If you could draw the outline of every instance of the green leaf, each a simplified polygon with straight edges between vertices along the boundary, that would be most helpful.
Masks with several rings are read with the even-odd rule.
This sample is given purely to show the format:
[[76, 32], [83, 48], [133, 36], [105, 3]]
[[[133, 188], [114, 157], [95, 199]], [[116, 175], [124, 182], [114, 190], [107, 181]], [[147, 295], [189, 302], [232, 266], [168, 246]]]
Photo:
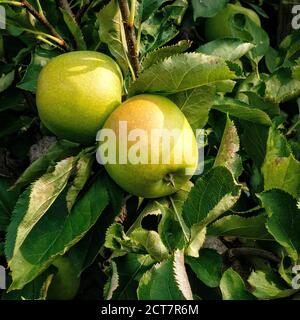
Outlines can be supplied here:
[[4, 178], [0, 178], [0, 232], [5, 231], [10, 221], [12, 211], [18, 198], [19, 192], [18, 190], [13, 191], [9, 191], [10, 186], [11, 188], [12, 182], [10, 179]]
[[280, 114], [280, 111], [279, 104], [273, 103], [272, 102], [267, 100], [263, 97], [259, 96], [258, 93], [253, 92], [244, 90], [239, 90], [244, 94], [244, 98], [246, 96], [247, 103], [252, 106], [263, 111], [268, 114], [271, 118], [271, 119]]
[[202, 128], [207, 124], [209, 112], [213, 104], [216, 90], [214, 86], [204, 86], [202, 87], [196, 88], [188, 90], [169, 96], [170, 99], [179, 107], [186, 117], [190, 124], [194, 130]]
[[189, 180], [186, 184], [181, 187], [181, 189], [171, 196], [171, 197], [176, 208], [179, 213], [182, 213], [182, 210], [184, 203], [186, 200], [194, 184], [190, 181]]
[[158, 227], [158, 231], [162, 240], [167, 247], [170, 251], [174, 251], [179, 248], [183, 248], [185, 246], [186, 242], [184, 233], [188, 234], [189, 230], [183, 225], [182, 216], [182, 208], [185, 201], [190, 191], [193, 184], [190, 182], [183, 186], [181, 190], [174, 194], [169, 198], [171, 202], [172, 208], [168, 207], [169, 202], [165, 205], [159, 204], [162, 213], [162, 217], [159, 223]]
[[269, 135], [267, 145], [267, 151], [264, 163], [262, 168], [262, 172], [264, 177], [264, 187], [266, 191], [275, 188], [283, 190], [289, 193], [296, 198], [300, 198], [300, 162], [296, 160], [290, 151], [286, 140], [284, 136], [280, 134], [281, 133], [272, 127], [269, 132]]
[[268, 136], [269, 128], [265, 126], [253, 123], [247, 121], [243, 121], [242, 124], [244, 131], [241, 138], [242, 145], [250, 157], [255, 163], [258, 168], [260, 168], [264, 161], [266, 152], [266, 148]]
[[99, 254], [100, 250], [104, 243], [104, 238], [103, 234], [104, 234], [103, 222], [98, 221], [95, 226], [91, 229], [89, 231], [77, 244], [70, 249], [68, 253], [68, 257], [71, 261], [73, 266], [77, 273], [78, 277], [89, 267], [90, 267], [95, 260]]
[[227, 60], [236, 60], [240, 58], [246, 54], [250, 50], [255, 47], [252, 43], [243, 41], [244, 40], [233, 38], [224, 38], [222, 39], [217, 39], [200, 46], [196, 51], [204, 54], [218, 56], [223, 58]]
[[240, 143], [239, 138], [236, 127], [229, 117], [227, 117], [226, 125], [224, 131], [220, 147], [214, 163], [214, 167], [221, 166], [225, 167], [232, 172], [235, 177], [239, 177], [243, 170], [241, 158], [238, 154], [240, 147]]
[[183, 248], [185, 244], [184, 234], [183, 233], [182, 228], [178, 220], [174, 211], [167, 207], [161, 206], [161, 209], [163, 214], [158, 226], [158, 231], [160, 235], [161, 239], [167, 248], [171, 251], [173, 251], [178, 248]]
[[[113, 260], [116, 264], [117, 268], [118, 280], [118, 286], [113, 292], [112, 299], [121, 300], [137, 300], [137, 290], [141, 277], [152, 267], [154, 263], [152, 259], [149, 255], [143, 255], [131, 253], [124, 256], [116, 258]], [[114, 287], [116, 287], [116, 283], [114, 283]], [[112, 276], [115, 274], [113, 272]]]
[[159, 216], [163, 214], [164, 212], [164, 207], [168, 206], [168, 202], [166, 198], [160, 198], [162, 199], [150, 200], [142, 211], [136, 219], [132, 226], [130, 227], [126, 233], [129, 236], [134, 229], [142, 226], [143, 219], [148, 216]]
[[[156, 49], [161, 47], [172, 40], [175, 36], [179, 33], [175, 25], [172, 20], [172, 9], [168, 11], [164, 10], [160, 10], [151, 16], [141, 24], [140, 29], [141, 36], [140, 51], [140, 55], [143, 56], [147, 53], [155, 50]], [[181, 16], [177, 17], [177, 18], [181, 19]]]
[[191, 228], [190, 237], [190, 241], [188, 245], [185, 250], [185, 254], [188, 256], [197, 257], [199, 257], [199, 251], [202, 247], [204, 244], [206, 237], [206, 228], [201, 225], [197, 224], [199, 225], [195, 225]]
[[141, 73], [138, 79], [130, 87], [129, 92], [131, 96], [141, 93], [149, 92], [154, 93], [169, 94], [176, 93], [215, 83], [219, 81], [234, 79], [235, 75], [228, 67], [224, 60], [219, 57], [209, 56], [199, 53], [184, 53], [173, 57], [170, 57], [161, 62], [157, 63]]
[[259, 299], [276, 299], [281, 298], [288, 297], [295, 293], [297, 290], [287, 288], [284, 284], [281, 278], [271, 270], [266, 273], [262, 271], [253, 271], [249, 277], [248, 281], [253, 288], [255, 290], [251, 293]]
[[265, 225], [267, 220], [266, 214], [259, 214], [259, 215], [247, 218], [241, 216], [235, 215], [230, 215], [222, 218], [218, 220], [209, 226], [207, 231], [208, 235], [217, 236], [226, 236], [242, 238], [246, 239], [259, 240], [273, 240], [272, 236], [268, 232]]
[[232, 80], [225, 80], [223, 81], [218, 82], [215, 84], [216, 88], [216, 92], [221, 93], [231, 93], [233, 90], [236, 84], [236, 82]]
[[297, 201], [292, 196], [285, 192], [280, 190], [271, 190], [258, 195], [262, 202], [262, 205], [266, 210], [269, 216], [267, 223], [267, 228], [277, 242], [281, 244], [285, 248], [289, 255], [296, 263], [299, 258], [300, 246], [300, 237], [299, 233], [300, 223], [300, 211], [297, 207]]
[[279, 52], [270, 46], [267, 53], [266, 52], [265, 59], [266, 65], [268, 69], [271, 73], [275, 72], [282, 63], [282, 57]]
[[235, 180], [229, 170], [224, 167], [215, 167], [197, 180], [196, 184], [192, 189], [183, 207], [183, 217], [188, 226], [191, 227], [194, 225], [200, 225], [204, 227], [215, 220], [222, 214], [231, 208], [239, 198], [240, 192], [240, 186], [236, 184]]
[[140, 228], [136, 228], [131, 234], [130, 238], [134, 241], [142, 245], [147, 251], [153, 259], [157, 261], [161, 261], [169, 257], [169, 253], [167, 249], [163, 243], [158, 233], [152, 230], [147, 230]]
[[299, 42], [300, 31], [298, 30], [295, 31], [284, 38], [279, 47], [281, 52], [282, 51], [283, 51], [285, 55], [285, 60], [291, 60], [295, 57], [297, 57], [299, 52], [300, 52], [300, 40]]
[[220, 283], [220, 287], [222, 294], [223, 300], [253, 300], [254, 298], [246, 289], [245, 285], [243, 280], [238, 273], [231, 268], [229, 268], [223, 273], [222, 278]]
[[110, 203], [112, 207], [112, 212], [114, 216], [115, 216], [119, 215], [122, 209], [122, 207], [124, 204], [124, 199], [125, 191], [118, 186], [107, 174], [105, 177], [105, 181], [107, 188], [108, 193], [110, 198]]
[[49, 166], [53, 165], [57, 162], [62, 160], [67, 157], [75, 155], [80, 149], [79, 144], [71, 142], [65, 140], [61, 140], [57, 142], [57, 143], [50, 147], [46, 154], [43, 155], [32, 163], [24, 172], [18, 179], [13, 187], [23, 187], [28, 184], [32, 182], [38, 178], [46, 171]]
[[31, 57], [31, 61], [22, 79], [17, 85], [18, 88], [29, 91], [34, 93], [36, 92], [37, 84], [38, 77], [43, 67], [54, 57], [58, 55], [58, 52], [55, 50], [47, 50], [40, 47], [36, 47], [34, 51], [32, 52]]
[[118, 4], [117, 0], [112, 0], [97, 14], [97, 18], [100, 26], [99, 31], [100, 40], [107, 45], [111, 53], [115, 58], [122, 69], [125, 76], [128, 72], [128, 68], [129, 62], [127, 54], [128, 49], [127, 48], [126, 40], [123, 25], [121, 13]]
[[219, 286], [222, 274], [222, 269], [223, 265], [222, 258], [215, 250], [207, 249], [201, 249], [200, 253], [198, 258], [187, 256], [185, 259], [186, 262], [191, 268], [196, 275], [198, 279], [202, 281], [206, 285], [209, 287], [214, 288]]
[[117, 223], [113, 223], [106, 231], [105, 241], [104, 246], [109, 249], [115, 251], [115, 255], [119, 250], [123, 255], [123, 251], [126, 252], [128, 247], [130, 248], [131, 245], [130, 238], [126, 236], [125, 231], [124, 233], [124, 228], [121, 224]]
[[66, 198], [68, 210], [71, 211], [72, 208], [80, 192], [83, 188], [87, 181], [90, 175], [93, 162], [94, 162], [94, 152], [90, 153], [82, 152], [78, 159], [76, 163], [76, 175], [70, 187], [69, 186], [68, 192]]
[[111, 261], [111, 273], [110, 277], [104, 286], [103, 291], [104, 299], [107, 300], [111, 300], [113, 296], [114, 291], [118, 288], [119, 284], [119, 277], [116, 263], [113, 261]]
[[4, 138], [3, 137], [18, 133], [25, 132], [30, 128], [34, 121], [34, 119], [30, 117], [21, 115], [20, 117], [17, 117], [13, 115], [9, 115], [3, 116], [3, 113], [2, 115], [2, 119], [0, 119], [0, 139]]
[[186, 11], [187, 11], [189, 4], [188, 0], [176, 0], [172, 3], [167, 5], [162, 8], [162, 11], [165, 12], [169, 20], [174, 21], [175, 24], [177, 25], [181, 25], [182, 21]]
[[[13, 282], [9, 290], [20, 289], [35, 278], [52, 263], [57, 256], [63, 254], [83, 237], [97, 221], [101, 214], [108, 204], [109, 200], [105, 185], [103, 181], [103, 177], [99, 175], [83, 196], [77, 202], [69, 215], [65, 201], [65, 195], [63, 192], [60, 197], [51, 207], [39, 222], [28, 235], [21, 247], [14, 255], [10, 261], [10, 266], [12, 273]], [[19, 210], [15, 212], [16, 218], [21, 220], [24, 213], [22, 206], [17, 204]], [[7, 247], [11, 248], [7, 253], [10, 258], [13, 248], [10, 239], [7, 239]], [[26, 197], [21, 199], [26, 202]]]
[[174, 256], [160, 263], [153, 266], [151, 270], [147, 271], [140, 280], [138, 290], [138, 298], [141, 300], [192, 300], [193, 298], [190, 286], [186, 272], [184, 264], [184, 257], [183, 252], [179, 250], [175, 252]]
[[263, 58], [268, 51], [270, 43], [269, 37], [267, 33], [264, 29], [259, 26], [247, 16], [243, 14], [236, 14], [232, 20], [231, 25], [234, 37], [241, 38], [244, 40], [251, 41], [255, 46], [247, 55], [257, 66], [259, 62]]
[[238, 94], [243, 92], [252, 92], [259, 96], [264, 98], [265, 88], [265, 81], [268, 79], [269, 75], [261, 73], [259, 78], [257, 72], [251, 72], [240, 84], [238, 88]]
[[256, 13], [262, 17], [267, 19], [271, 18], [268, 15], [261, 6], [253, 4], [254, 3], [249, 3], [249, 6], [253, 8]]
[[0, 73], [0, 93], [4, 91], [8, 88], [10, 87], [14, 80], [15, 73], [14, 69], [6, 74], [2, 73]]
[[281, 68], [271, 75], [265, 83], [266, 85], [266, 90], [265, 92], [266, 98], [275, 103], [281, 103], [297, 98], [300, 94], [300, 81], [293, 78], [292, 70], [289, 68]]
[[2, 112], [8, 110], [17, 110], [17, 111], [26, 109], [27, 105], [26, 107], [24, 96], [21, 91], [13, 87], [12, 87], [0, 95], [0, 112]]
[[216, 99], [214, 104], [212, 108], [222, 112], [226, 113], [239, 119], [248, 121], [254, 123], [269, 126], [272, 124], [271, 120], [267, 114], [263, 111], [259, 109], [253, 107], [239, 100], [230, 98], [224, 98], [220, 99]]
[[192, 0], [192, 5], [194, 13], [194, 20], [195, 20], [199, 17], [212, 17], [216, 15], [218, 13], [223, 10], [229, 1], [230, 0], [221, 0], [217, 1], [205, 0], [200, 1], [198, 0]]
[[160, 8], [160, 6], [166, 2], [170, 1], [168, 0], [143, 0], [143, 4], [142, 21], [144, 21], [148, 19], [148, 18]]
[[162, 47], [150, 52], [146, 55], [142, 61], [141, 68], [142, 70], [146, 69], [155, 64], [173, 55], [179, 54], [184, 52], [190, 48], [191, 44], [191, 42], [186, 40], [182, 40], [180, 41], [174, 45]]
[[3, 296], [2, 295], [2, 299], [7, 300], [46, 300], [48, 290], [49, 286], [50, 285], [53, 278], [55, 272], [54, 268], [49, 268], [39, 276], [31, 282], [24, 286], [23, 290], [18, 290], [9, 292], [5, 292]]
[[106, 233], [109, 228], [114, 222], [116, 218], [120, 213], [121, 206], [123, 203], [123, 193], [113, 182], [110, 178], [105, 175], [104, 178], [102, 175], [103, 183], [106, 187], [110, 200], [110, 207], [106, 211], [96, 223], [78, 243], [69, 250], [68, 255], [77, 271], [78, 276], [80, 276], [82, 272], [92, 264], [98, 255], [101, 249], [104, 246]]
[[196, 185], [192, 189], [183, 207], [183, 217], [191, 231], [189, 234], [189, 244], [186, 250], [186, 254], [196, 257], [200, 256], [198, 252], [204, 243], [206, 232], [206, 226], [232, 207], [238, 199], [240, 195], [240, 186], [236, 184], [232, 174], [224, 167], [215, 167], [202, 177], [198, 179]]
[[30, 197], [27, 209], [23, 208], [24, 212], [22, 215], [22, 220], [19, 220], [19, 216], [18, 212], [14, 212], [11, 223], [8, 229], [6, 252], [8, 261], [10, 261], [18, 251], [34, 227], [42, 218], [66, 186], [67, 183], [74, 165], [74, 158], [70, 157], [58, 163], [53, 172], [46, 174], [30, 186]]
[[146, 230], [140, 227], [135, 228], [131, 233], [130, 231], [130, 237], [125, 234], [124, 229], [122, 225], [118, 223], [114, 223], [108, 228], [106, 232], [105, 243], [105, 247], [110, 249], [114, 252], [114, 256], [124, 255], [127, 252], [144, 253], [142, 254], [149, 253], [153, 260], [160, 261], [168, 257], [168, 251], [163, 243], [160, 238], [159, 234], [152, 230]]
[[300, 81], [300, 58], [296, 61], [297, 65], [293, 67], [292, 72], [292, 74], [293, 78]]
[[87, 49], [83, 34], [79, 26], [74, 18], [70, 13], [65, 10], [61, 8], [60, 9], [61, 13], [62, 11], [63, 18], [68, 28], [75, 40], [76, 44], [76, 49], [79, 50], [85, 50]]
[[8, 262], [8, 260], [10, 260], [13, 255], [13, 252], [18, 225], [22, 222], [23, 217], [27, 211], [29, 206], [30, 196], [30, 188], [27, 188], [19, 197], [12, 212], [11, 217], [6, 236], [5, 247], [5, 254]]

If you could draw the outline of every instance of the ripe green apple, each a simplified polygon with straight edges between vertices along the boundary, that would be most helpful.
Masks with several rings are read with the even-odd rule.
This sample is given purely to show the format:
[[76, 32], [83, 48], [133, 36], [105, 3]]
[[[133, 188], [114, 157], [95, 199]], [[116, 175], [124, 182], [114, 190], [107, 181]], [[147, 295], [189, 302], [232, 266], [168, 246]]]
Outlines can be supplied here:
[[[245, 8], [238, 4], [228, 4], [222, 11], [215, 16], [211, 18], [206, 19], [205, 27], [205, 31], [206, 39], [210, 41], [220, 38], [233, 37], [235, 36], [231, 29], [231, 19], [233, 19], [234, 15], [239, 14], [243, 14], [252, 20], [256, 25], [261, 26], [260, 18], [253, 10]], [[242, 32], [236, 34], [242, 36], [244, 36]]]
[[72, 300], [76, 296], [80, 283], [80, 279], [77, 275], [75, 271], [69, 258], [65, 256], [61, 256], [55, 260], [53, 264], [58, 270], [53, 279], [48, 289], [47, 300]]
[[121, 102], [122, 90], [122, 75], [120, 69], [113, 59], [101, 53], [89, 51], [77, 51], [63, 54], [54, 58], [43, 68], [38, 79], [37, 90], [37, 106], [40, 118], [46, 127], [55, 134], [60, 137], [72, 141], [87, 144], [91, 143], [95, 141], [97, 132], [102, 126], [109, 115]]
[[[114, 142], [109, 143], [108, 139], [99, 142], [99, 156], [107, 171], [113, 180], [126, 191], [134, 195], [146, 198], [156, 198], [172, 194], [180, 189], [190, 178], [196, 170], [198, 162], [198, 152], [196, 139], [193, 130], [182, 112], [171, 100], [161, 96], [149, 94], [144, 94], [130, 98], [118, 107], [108, 118], [103, 127], [104, 131], [108, 129], [115, 133], [116, 139], [115, 143], [116, 147], [116, 163], [110, 162], [105, 164], [104, 157], [108, 154], [108, 150]], [[170, 134], [170, 143], [168, 148], [165, 143], [168, 131]], [[179, 155], [180, 150], [184, 152], [184, 156], [176, 159]], [[177, 136], [174, 134], [174, 140], [171, 136], [176, 130]], [[156, 138], [152, 138], [151, 134], [157, 134]], [[126, 122], [126, 133], [124, 133], [124, 125]], [[146, 134], [147, 140], [143, 134], [141, 138], [142, 133]], [[161, 136], [158, 141], [157, 136]], [[135, 148], [138, 144], [139, 148]], [[134, 159], [138, 161], [131, 161]]]

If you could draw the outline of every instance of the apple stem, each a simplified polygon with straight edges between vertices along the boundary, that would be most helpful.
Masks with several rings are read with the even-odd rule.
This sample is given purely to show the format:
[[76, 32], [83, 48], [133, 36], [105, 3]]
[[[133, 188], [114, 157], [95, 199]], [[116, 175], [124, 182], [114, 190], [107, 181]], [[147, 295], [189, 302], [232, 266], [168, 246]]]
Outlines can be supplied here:
[[135, 77], [137, 77], [137, 76], [139, 72], [139, 61], [137, 52], [136, 39], [135, 31], [134, 27], [134, 23], [132, 23], [132, 18], [134, 21], [134, 14], [132, 11], [135, 11], [135, 1], [132, 1], [131, 10], [130, 14], [128, 2], [127, 0], [119, 0], [119, 5], [123, 21], [123, 22], [125, 33], [129, 54], [130, 62], [131, 62]]
[[165, 181], [169, 184], [170, 184], [175, 188], [176, 188], [174, 179], [172, 174], [170, 173], [169, 173], [164, 177], [164, 181]]

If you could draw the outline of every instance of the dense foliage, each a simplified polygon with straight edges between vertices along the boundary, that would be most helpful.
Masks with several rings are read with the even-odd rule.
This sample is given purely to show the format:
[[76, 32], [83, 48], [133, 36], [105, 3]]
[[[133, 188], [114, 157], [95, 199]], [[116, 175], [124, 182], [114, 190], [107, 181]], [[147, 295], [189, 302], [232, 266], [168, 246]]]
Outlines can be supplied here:
[[[8, 290], [2, 292], [2, 299], [46, 299], [48, 289], [57, 272], [54, 261], [61, 255], [68, 257], [77, 276], [82, 279], [76, 299], [259, 299], [296, 298], [299, 289], [294, 282], [293, 266], [300, 264], [300, 118], [300, 30], [291, 31], [280, 19], [280, 12], [292, 7], [275, 0], [240, 1], [242, 5], [256, 11], [262, 22], [261, 28], [244, 14], [237, 14], [229, 25], [233, 36], [208, 42], [205, 37], [205, 20], [220, 12], [229, 1], [145, 0], [132, 1], [124, 10], [124, 0], [0, 1], [6, 10], [7, 28], [0, 32], [0, 264], [8, 268]], [[96, 161], [96, 146], [85, 146], [56, 138], [40, 122], [35, 103], [37, 79], [41, 70], [50, 59], [67, 51], [86, 49], [106, 53], [118, 61], [124, 76], [124, 99], [143, 92], [161, 94], [173, 100], [185, 115], [194, 129], [204, 128], [204, 171], [173, 196], [151, 200], [134, 197], [119, 188]]]

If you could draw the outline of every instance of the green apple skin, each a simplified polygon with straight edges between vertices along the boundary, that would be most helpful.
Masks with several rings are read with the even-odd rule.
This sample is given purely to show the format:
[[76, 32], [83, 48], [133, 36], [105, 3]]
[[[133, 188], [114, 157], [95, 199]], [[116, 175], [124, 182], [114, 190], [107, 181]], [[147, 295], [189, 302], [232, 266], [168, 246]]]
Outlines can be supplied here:
[[[191, 127], [181, 110], [170, 100], [161, 96], [149, 94], [143, 94], [131, 98], [126, 101], [113, 112], [107, 120], [103, 128], [115, 130], [117, 140], [117, 160], [115, 165], [110, 163], [105, 165], [106, 170], [114, 181], [125, 190], [133, 195], [145, 198], [157, 198], [172, 194], [180, 189], [192, 176], [185, 173], [188, 167], [193, 173], [196, 169], [198, 164], [198, 152], [196, 139]], [[179, 129], [181, 133], [185, 130], [191, 135], [192, 139], [184, 139], [182, 134], [178, 141], [184, 145], [185, 150], [191, 150], [189, 160], [183, 159], [182, 163], [178, 164], [172, 160], [167, 164], [163, 164], [161, 160], [156, 164], [149, 163], [145, 164], [133, 164], [129, 162], [122, 164], [118, 163], [119, 151], [119, 121], [127, 121], [127, 127], [128, 133], [132, 130], [137, 128], [146, 131], [149, 137], [153, 128], [158, 130], [169, 129]], [[148, 157], [150, 160], [151, 154], [151, 139], [148, 140]], [[170, 158], [174, 160], [174, 144], [170, 150]], [[136, 142], [128, 141], [127, 151]], [[161, 144], [156, 153], [161, 159]], [[174, 183], [170, 183], [169, 176], [171, 176]]]
[[[215, 16], [211, 18], [206, 19], [205, 28], [205, 36], [208, 41], [212, 41], [216, 39], [230, 37], [235, 37], [231, 30], [230, 26], [230, 22], [234, 15], [239, 14], [243, 14], [249, 18], [255, 23], [259, 26], [261, 26], [260, 18], [253, 10], [245, 8], [239, 5], [228, 4], [222, 11]], [[241, 36], [243, 35], [241, 31]]]
[[58, 270], [53, 279], [48, 289], [47, 300], [72, 300], [76, 295], [80, 285], [80, 279], [77, 275], [73, 267], [71, 261], [66, 256], [61, 256], [55, 260], [53, 264]]
[[54, 58], [43, 68], [38, 79], [36, 100], [40, 118], [46, 127], [57, 136], [68, 140], [85, 144], [89, 144], [96, 140], [97, 131], [102, 127], [105, 121], [112, 111], [121, 103], [122, 91], [122, 74], [118, 66], [113, 59], [101, 53], [89, 51], [77, 51], [63, 54]]

